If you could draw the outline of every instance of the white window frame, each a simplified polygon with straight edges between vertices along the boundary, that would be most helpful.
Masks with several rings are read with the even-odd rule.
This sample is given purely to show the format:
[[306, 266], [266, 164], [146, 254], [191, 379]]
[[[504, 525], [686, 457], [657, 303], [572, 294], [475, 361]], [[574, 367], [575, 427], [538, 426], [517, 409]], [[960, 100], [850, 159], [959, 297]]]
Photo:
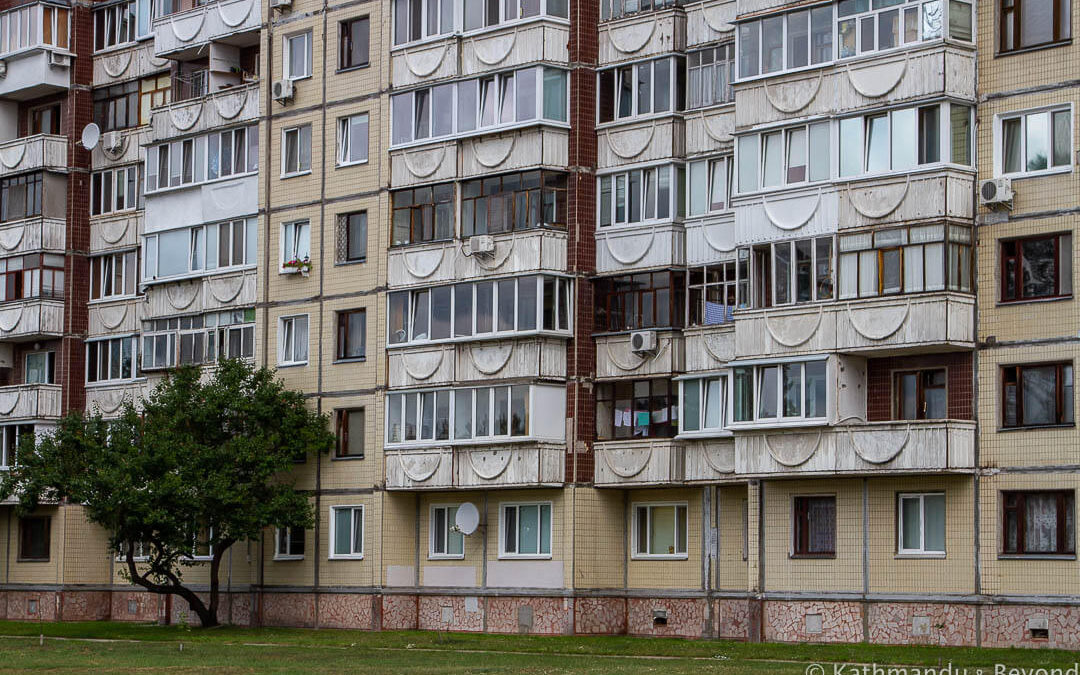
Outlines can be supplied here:
[[[278, 561], [298, 561], [305, 559], [306, 547], [306, 531], [302, 528], [275, 528], [275, 535], [273, 560]], [[300, 530], [302, 533], [305, 552], [300, 554], [286, 553], [281, 553], [282, 545], [282, 540], [284, 536], [285, 550], [290, 550], [292, 541], [293, 530]]]
[[[29, 384], [55, 384], [55, 382], [36, 382], [32, 383], [25, 379], [30, 370], [29, 361], [31, 357], [43, 356], [45, 360], [45, 373], [48, 377], [50, 354], [55, 368], [55, 351], [45, 349], [41, 349], [25, 353], [24, 358], [24, 380]], [[53, 377], [55, 380], [55, 371]]]
[[[505, 515], [507, 507], [515, 509], [515, 525], [520, 526], [520, 507], [538, 506], [537, 551], [541, 548], [540, 544], [543, 540], [542, 531], [538, 524], [542, 521], [542, 510], [545, 506], [549, 509], [548, 536], [549, 548], [554, 550], [554, 517], [555, 513], [552, 501], [533, 501], [531, 502], [499, 502], [499, 530], [498, 559], [549, 560], [553, 558], [551, 549], [546, 553], [526, 554], [506, 551], [505, 546], [506, 542], [505, 538], [506, 520]], [[520, 528], [515, 536], [515, 548], [520, 550]]]
[[[694, 430], [684, 430], [685, 425], [681, 423], [679, 437], [693, 437], [725, 435], [732, 435], [727, 428], [731, 420], [729, 408], [730, 402], [730, 372], [716, 373], [679, 379], [679, 408], [680, 420], [686, 421], [685, 400], [685, 392], [688, 387], [697, 387], [699, 392], [698, 429]], [[718, 380], [719, 384], [719, 417], [720, 425], [713, 427], [706, 427], [708, 400], [708, 381]]]
[[[458, 503], [454, 504], [448, 503], [432, 504], [429, 510], [429, 553], [428, 558], [432, 560], [459, 560], [465, 558], [465, 539], [463, 533], [455, 531], [455, 525], [450, 518], [451, 509], [455, 512], [462, 505]], [[440, 533], [436, 532], [435, 519], [437, 510], [445, 513], [446, 532], [442, 533], [443, 546], [444, 552], [436, 553], [436, 543]], [[462, 538], [461, 554], [449, 553], [450, 539], [453, 534]]]
[[[699, 218], [714, 214], [731, 212], [733, 208], [731, 203], [734, 166], [732, 154], [716, 157], [687, 162], [686, 167], [685, 211], [687, 219]], [[692, 212], [691, 207], [693, 188], [692, 174], [697, 167], [703, 167], [706, 172], [705, 209], [698, 213]], [[715, 175], [714, 168], [717, 163], [724, 163], [725, 188], [724, 209], [713, 209], [713, 193], [715, 186]]]
[[[366, 112], [339, 118], [338, 125], [337, 167], [341, 167], [365, 164], [369, 161], [369, 153], [370, 149], [369, 138], [370, 131], [369, 126], [369, 116]], [[364, 132], [363, 157], [356, 159], [348, 157], [348, 153], [351, 147], [352, 128], [355, 121], [362, 119]]]
[[[994, 173], [995, 177], [1006, 177], [1021, 179], [1072, 172], [1077, 158], [1074, 143], [1075, 106], [1070, 103], [1066, 105], [1055, 105], [996, 114], [993, 121]], [[1026, 163], [1027, 119], [1031, 114], [1048, 113], [1049, 122], [1047, 132], [1048, 153], [1046, 169], [1027, 171], [1026, 166], [1020, 172], [1005, 173], [1005, 139], [1004, 128], [1006, 121], [1021, 119], [1021, 161]], [[1068, 112], [1069, 116], [1069, 158], [1066, 164], [1053, 166], [1053, 115], [1057, 112]]]
[[[685, 516], [686, 522], [682, 523], [683, 536], [689, 549], [689, 537], [688, 533], [689, 521], [688, 501], [663, 501], [661, 502], [632, 502], [631, 507], [631, 559], [638, 560], [684, 560], [688, 559], [688, 550], [678, 551], [679, 537], [679, 508], [683, 509]], [[673, 548], [677, 550], [673, 553], [659, 554], [648, 553], [652, 541], [645, 541], [645, 552], [640, 552], [639, 528], [638, 515], [641, 508], [647, 509], [647, 519], [646, 528], [647, 536], [651, 538], [651, 526], [652, 512], [654, 508], [675, 508], [675, 526]]]
[[[330, 539], [328, 553], [328, 560], [363, 560], [365, 555], [363, 550], [367, 535], [365, 518], [366, 514], [365, 506], [361, 504], [349, 504], [345, 505], [335, 505], [329, 507], [329, 519]], [[349, 539], [351, 552], [347, 554], [335, 554], [338, 534], [335, 515], [338, 510], [351, 510]], [[361, 551], [352, 551], [352, 544], [356, 542], [355, 535], [358, 521], [361, 528]]]
[[[596, 214], [597, 232], [624, 227], [638, 227], [649, 224], [669, 222], [677, 217], [680, 194], [689, 191], [679, 185], [681, 164], [661, 164], [652, 166], [641, 167], [598, 175], [596, 181]], [[640, 219], [635, 221], [630, 220], [630, 192], [631, 176], [635, 173], [640, 173]], [[668, 214], [664, 217], [659, 217], [659, 185], [661, 173], [666, 171], [668, 178], [668, 198], [667, 202]], [[610, 181], [610, 224], [601, 224], [603, 213], [602, 195], [605, 181]], [[620, 182], [624, 197], [624, 220], [618, 220]], [[653, 206], [653, 217], [647, 217], [647, 202], [651, 199]], [[683, 198], [689, 203], [689, 195]]]
[[290, 274], [299, 273], [299, 269], [285, 267], [285, 263], [290, 261], [294, 257], [289, 255], [290, 250], [295, 257], [297, 251], [302, 249], [301, 245], [306, 241], [306, 248], [308, 252], [303, 258], [296, 258], [302, 262], [306, 260], [310, 262], [311, 244], [311, 227], [308, 219], [289, 221], [282, 224], [280, 242], [279, 274]]
[[[795, 359], [791, 360], [779, 360], [767, 359], [754, 363], [732, 364], [730, 392], [727, 398], [731, 409], [729, 426], [733, 429], [743, 429], [754, 426], [782, 427], [789, 426], [811, 426], [824, 425], [828, 423], [835, 395], [833, 387], [829, 386], [832, 368], [827, 357]], [[805, 370], [807, 363], [820, 363], [825, 364], [825, 379], [826, 387], [825, 408], [823, 416], [811, 417], [806, 416], [807, 404], [807, 380]], [[749, 368], [752, 373], [753, 407], [751, 420], [735, 420], [734, 413], [735, 385], [735, 369]], [[800, 401], [800, 416], [784, 416], [783, 375], [784, 366], [800, 365], [801, 390]], [[761, 391], [764, 368], [776, 367], [776, 417], [763, 417], [759, 414], [761, 401]]]
[[[257, 125], [246, 125], [200, 135], [193, 137], [147, 146], [143, 182], [143, 195], [136, 195], [136, 201], [145, 195], [169, 190], [182, 189], [201, 184], [233, 179], [257, 173], [259, 160], [258, 129]], [[192, 180], [185, 181], [182, 165], [179, 180], [176, 184], [171, 184], [171, 169], [162, 181], [160, 173], [159, 153], [165, 152], [168, 165], [171, 161], [170, 155], [175, 148], [180, 152], [182, 164], [185, 147], [191, 147], [190, 156], [192, 168]], [[222, 138], [229, 138], [228, 144], [236, 159], [233, 137], [239, 128], [244, 129], [244, 172], [238, 172], [234, 161], [229, 173], [222, 174], [220, 158], [223, 146]], [[210, 178], [209, 137], [218, 136], [218, 174]]]
[[[933, 491], [920, 493], [900, 493], [897, 497], [897, 555], [902, 556], [933, 557], [945, 558], [947, 554], [946, 550], [937, 551], [926, 549], [926, 534], [925, 530], [926, 516], [926, 507], [925, 498], [929, 496], [940, 496], [944, 500], [946, 536], [945, 542], [947, 547], [947, 533], [948, 529], [947, 514], [947, 499], [945, 491]], [[920, 523], [920, 532], [921, 546], [916, 549], [904, 549], [903, 544], [904, 523], [903, 518], [903, 504], [905, 500], [917, 499], [919, 503]]]
[[[99, 203], [90, 205], [90, 214], [95, 217], [128, 212], [136, 210], [140, 199], [139, 188], [138, 165], [131, 165], [123, 167], [113, 168], [96, 171], [91, 174], [91, 200], [93, 200], [93, 191], [92, 186], [95, 181], [100, 183], [98, 195]], [[129, 201], [126, 187], [130, 178], [129, 173], [134, 175], [135, 194]], [[104, 191], [104, 174], [112, 174], [112, 181], [110, 194], [106, 195]], [[120, 207], [117, 191], [118, 182], [121, 178], [125, 187], [122, 200], [124, 204]]]
[[[165, 276], [157, 274], [159, 266], [159, 236], [166, 233], [155, 233], [143, 235], [142, 284], [148, 284], [206, 276], [220, 272], [254, 267], [257, 261], [250, 254], [257, 256], [257, 220], [253, 217], [247, 217], [174, 230], [166, 232], [188, 231], [187, 268], [186, 272]], [[221, 227], [230, 227], [228, 265], [220, 266], [220, 252], [219, 247]], [[232, 260], [236, 257], [232, 245], [235, 239], [231, 231], [238, 227], [244, 227], [242, 263], [233, 264]], [[202, 254], [201, 259], [194, 255], [191, 245], [193, 241], [202, 241]], [[191, 234], [197, 230], [203, 232], [201, 236]], [[209, 255], [211, 248], [215, 252], [214, 257]]]
[[25, 427], [31, 427], [31, 435], [37, 436], [35, 425], [24, 423], [7, 423], [0, 426], [0, 470], [7, 470], [17, 465], [17, 458], [16, 456], [20, 437], [19, 430]]
[[[133, 254], [136, 258], [135, 275], [139, 276], [138, 263], [138, 249], [90, 256], [90, 258], [99, 260], [97, 279], [90, 277], [91, 294], [95, 285], [99, 288], [99, 298], [90, 298], [87, 302], [94, 303], [109, 302], [122, 299], [137, 297], [140, 279], [136, 278], [134, 282], [134, 293], [116, 293], [114, 284], [113, 293], [106, 295], [104, 291], [104, 283], [107, 274], [114, 276], [117, 264], [122, 268], [121, 283], [121, 289], [128, 284], [126, 257]], [[108, 265], [103, 264], [106, 259], [110, 261]]]
[[[387, 447], [427, 446], [449, 444], [481, 445], [488, 443], [514, 441], [518, 442], [533, 439], [534, 420], [532, 405], [537, 388], [545, 385], [527, 384], [498, 384], [478, 387], [450, 387], [402, 390], [391, 390], [385, 397], [385, 409], [384, 440]], [[470, 436], [459, 438], [455, 436], [457, 408], [456, 404], [457, 392], [471, 392], [471, 403]], [[513, 389], [522, 386], [527, 388], [527, 398], [525, 402], [526, 425], [525, 434], [513, 434]], [[448, 398], [448, 438], [438, 439], [436, 414], [439, 394], [446, 394]], [[477, 391], [487, 391], [488, 421], [488, 431], [483, 436], [477, 433], [477, 414], [476, 405]], [[495, 433], [496, 407], [496, 390], [506, 389], [506, 411], [507, 426], [506, 433]], [[411, 422], [407, 418], [409, 396], [416, 396], [416, 416], [414, 421], [417, 431], [415, 439], [405, 439], [404, 427]], [[429, 439], [422, 436], [424, 420], [424, 397], [427, 393], [432, 395], [432, 435]], [[402, 420], [402, 440], [392, 440], [390, 420], [396, 418]], [[400, 404], [399, 415], [392, 415], [391, 410], [394, 403]]]
[[[120, 382], [129, 382], [140, 378], [141, 355], [139, 349], [140, 336], [135, 332], [127, 335], [111, 336], [99, 339], [86, 339], [86, 350], [88, 354], [90, 343], [107, 345], [114, 341], [131, 341], [131, 377], [126, 377], [122, 374], [120, 378], [114, 379], [107, 377], [101, 377], [100, 372], [98, 379], [92, 382], [89, 381], [90, 360], [87, 353], [85, 365], [84, 380], [88, 388], [99, 385], [110, 385]], [[109, 357], [106, 361], [106, 369], [111, 371], [111, 348], [109, 348]], [[123, 346], [121, 344], [121, 360]]]
[[[300, 314], [280, 317], [278, 325], [278, 366], [293, 366], [306, 365], [310, 358], [310, 319], [308, 314]], [[297, 358], [296, 336], [300, 330], [307, 335], [305, 342], [305, 353], [302, 359]]]
[[[299, 125], [282, 129], [281, 136], [281, 178], [285, 178], [310, 174], [314, 141], [312, 125]], [[287, 154], [286, 150], [290, 135], [295, 135], [297, 165], [294, 171], [286, 165], [287, 159]], [[305, 169], [303, 159], [304, 153], [303, 143], [304, 137], [303, 130], [306, 126], [309, 130], [308, 137], [308, 165]]]
[[[313, 58], [312, 39], [312, 31], [308, 30], [283, 36], [283, 57], [282, 72], [288, 80], [295, 81], [312, 77], [312, 62]], [[296, 47], [295, 40], [302, 40], [304, 53], [304, 72], [296, 74], [291, 71], [292, 57], [292, 50]]]

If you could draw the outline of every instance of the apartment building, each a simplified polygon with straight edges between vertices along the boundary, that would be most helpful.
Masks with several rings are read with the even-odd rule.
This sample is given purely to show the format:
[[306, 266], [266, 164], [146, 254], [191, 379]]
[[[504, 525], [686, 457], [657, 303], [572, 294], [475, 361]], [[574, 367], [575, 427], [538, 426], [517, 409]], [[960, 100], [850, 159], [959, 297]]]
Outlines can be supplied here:
[[[621, 633], [764, 640], [1075, 647], [1075, 544], [1071, 324], [1072, 284], [1072, 225], [1077, 213], [1070, 2], [842, 0], [811, 3], [770, 0], [409, 0], [312, 3], [308, 0], [133, 0], [90, 4], [12, 3], [0, 12], [0, 130], [0, 266], [7, 271], [0, 314], [0, 460], [10, 466], [19, 436], [44, 431], [66, 411], [88, 407], [108, 415], [146, 394], [169, 368], [236, 356], [273, 369], [331, 419], [339, 440], [334, 452], [297, 465], [292, 478], [309, 493], [317, 518], [312, 530], [268, 531], [262, 541], [234, 546], [223, 570], [223, 620], [242, 624], [546, 633]], [[127, 586], [104, 533], [86, 523], [77, 504], [45, 508], [24, 519], [4, 504], [3, 608], [7, 618], [181, 620], [186, 608]]]

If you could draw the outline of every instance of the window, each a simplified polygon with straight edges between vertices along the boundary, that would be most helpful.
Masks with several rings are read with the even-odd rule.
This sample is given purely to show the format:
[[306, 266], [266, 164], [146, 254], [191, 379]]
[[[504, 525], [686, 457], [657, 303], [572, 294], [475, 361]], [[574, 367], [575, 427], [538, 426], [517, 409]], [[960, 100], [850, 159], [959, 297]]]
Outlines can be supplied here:
[[117, 169], [111, 169], [93, 173], [91, 177], [91, 200], [90, 211], [91, 215], [99, 215], [128, 210], [137, 208], [137, 202], [138, 166], [130, 166]]
[[634, 504], [633, 543], [634, 558], [685, 558], [687, 554], [687, 504]]
[[0, 302], [12, 301], [33, 298], [64, 298], [64, 259], [63, 255], [47, 254], [30, 254], [0, 259]]
[[1071, 4], [1069, 0], [1054, 0], [1050, 2], [1035, 0], [1000, 0], [998, 17], [999, 21], [998, 45], [1001, 52], [1006, 52], [1048, 45], [1071, 38]]
[[734, 76], [733, 44], [728, 44], [697, 51], [689, 52], [687, 56], [687, 109], [696, 109], [733, 101], [733, 91], [731, 86]]
[[338, 151], [337, 164], [341, 166], [366, 162], [368, 158], [368, 116], [366, 113], [338, 119]]
[[281, 272], [299, 270], [298, 263], [310, 260], [310, 222], [305, 220], [282, 224], [282, 247]]
[[51, 517], [21, 517], [19, 521], [20, 536], [18, 557], [20, 561], [48, 561], [50, 556], [51, 524]]
[[[132, 545], [133, 560], [138, 561], [148, 561], [152, 545], [148, 542], [138, 541]], [[116, 559], [118, 561], [126, 561], [127, 553], [129, 542], [119, 542]]]
[[1073, 407], [1073, 368], [1070, 363], [1005, 366], [1002, 371], [1002, 386], [1003, 426], [1007, 428], [1059, 425], [1070, 425], [1074, 424]]
[[136, 375], [136, 354], [137, 336], [124, 337], [101, 340], [87, 341], [86, 345], [87, 353], [87, 370], [86, 383], [90, 383], [116, 381], [133, 379]]
[[330, 511], [332, 523], [331, 534], [331, 551], [330, 558], [353, 559], [362, 559], [364, 555], [364, 506], [340, 506], [332, 507]]
[[793, 535], [793, 557], [835, 557], [836, 521], [836, 504], [834, 496], [796, 496], [793, 501], [794, 520]]
[[683, 327], [685, 279], [684, 273], [663, 271], [597, 279], [594, 283], [595, 295], [596, 327], [597, 331], [626, 331], [650, 328]]
[[397, 191], [391, 193], [392, 207], [392, 227], [393, 245], [397, 246], [412, 243], [446, 240], [454, 237], [454, 222], [456, 207], [454, 200], [454, 185], [449, 183]]
[[41, 173], [32, 173], [0, 179], [0, 222], [5, 222], [38, 216], [42, 213], [42, 202], [43, 182]]
[[35, 429], [33, 424], [9, 424], [0, 426], [0, 469], [7, 469], [15, 465], [18, 446], [22, 443], [30, 443], [34, 442]]
[[901, 420], [944, 419], [948, 417], [947, 406], [947, 373], [945, 369], [898, 372], [894, 374], [894, 419]]
[[34, 3], [25, 5], [0, 13], [0, 54], [8, 54], [32, 47], [47, 46], [65, 50], [69, 49], [69, 8], [52, 5]]
[[493, 234], [530, 229], [543, 226], [564, 229], [567, 221], [567, 174], [547, 171], [529, 171], [466, 181], [461, 186], [462, 236], [466, 237], [478, 234]]
[[743, 193], [763, 189], [830, 179], [831, 144], [830, 137], [830, 122], [819, 122], [781, 130], [738, 138], [739, 191]]
[[737, 367], [733, 371], [733, 382], [734, 418], [736, 422], [764, 421], [781, 422], [788, 420], [811, 419], [824, 419], [827, 415], [828, 392], [827, 375], [827, 362], [823, 360], [814, 361], [779, 363], [766, 365]]
[[941, 493], [927, 493], [923, 494], [899, 494], [898, 523], [898, 553], [902, 555], [945, 555], [945, 495]]
[[789, 304], [829, 300], [833, 298], [833, 241], [831, 237], [816, 238], [757, 245], [746, 251], [745, 256], [750, 260], [752, 303], [754, 307], [769, 307]]
[[431, 531], [430, 558], [464, 558], [464, 538], [462, 533], [456, 529], [456, 522], [457, 506], [441, 506], [437, 505], [431, 507]]
[[597, 104], [598, 122], [603, 123], [635, 117], [657, 114], [666, 114], [676, 110], [682, 110], [686, 94], [685, 61], [682, 57], [665, 57], [658, 59], [599, 71], [597, 75], [598, 81]]
[[1002, 493], [1003, 514], [1002, 519], [1003, 530], [1001, 553], [1006, 554], [1074, 555], [1075, 547], [1074, 493], [1070, 490], [1056, 491], [1007, 491]]
[[959, 226], [930, 225], [839, 236], [839, 297], [843, 299], [893, 294], [948, 290], [964, 292], [972, 292], [972, 266], [971, 229]]
[[1057, 109], [1020, 114], [1001, 118], [1000, 145], [1002, 150], [998, 174], [1006, 175], [1038, 174], [1045, 171], [1070, 169], [1072, 162], [1072, 126], [1070, 109]]
[[132, 296], [136, 294], [137, 283], [138, 251], [129, 251], [123, 253], [111, 254], [89, 258], [90, 283], [90, 299], [93, 300]]
[[150, 281], [201, 272], [255, 264], [257, 236], [255, 218], [251, 218], [188, 228], [183, 228], [144, 236], [144, 280]]
[[304, 528], [298, 527], [291, 527], [287, 528], [275, 528], [275, 549], [274, 560], [296, 560], [304, 558], [305, 542], [305, 532]]
[[311, 125], [305, 125], [300, 127], [287, 128], [283, 132], [283, 140], [284, 152], [282, 156], [282, 178], [311, 171]]
[[551, 518], [552, 508], [550, 503], [539, 503], [537, 504], [524, 504], [502, 505], [500, 511], [500, 557], [551, 557]]
[[25, 358], [24, 381], [28, 384], [50, 384], [54, 383], [54, 370], [55, 352], [51, 351], [40, 351], [26, 354]]
[[666, 379], [632, 380], [596, 384], [596, 414], [597, 440], [603, 441], [642, 438], [673, 438], [678, 432], [678, 384]]
[[213, 546], [213, 527], [210, 525], [192, 523], [190, 558], [196, 560], [208, 560], [212, 559], [214, 547]]
[[[210, 134], [207, 138], [208, 153], [207, 162], [207, 179], [210, 180], [257, 171], [257, 127], [241, 127]], [[197, 161], [201, 161], [201, 152], [197, 149], [196, 153]]]
[[600, 4], [601, 10], [601, 20], [616, 19], [628, 15], [640, 12], [657, 11], [687, 4], [686, 0], [601, 0]]
[[388, 295], [389, 317], [388, 345], [516, 332], [549, 331], [566, 332], [570, 330], [570, 283], [568, 279], [550, 276], [527, 276], [395, 292]]
[[283, 54], [286, 59], [282, 69], [287, 79], [294, 80], [305, 78], [311, 76], [311, 60], [312, 50], [311, 31], [284, 37], [284, 47]]
[[289, 365], [306, 364], [308, 359], [308, 315], [286, 317], [280, 318], [279, 335], [279, 365]]
[[455, 28], [455, 8], [459, 3], [454, 0], [394, 0], [394, 44], [398, 45], [425, 38], [453, 32]]
[[127, 43], [134, 42], [136, 35], [136, 2], [124, 2], [93, 10], [94, 24], [94, 47], [95, 51], [106, 49]]
[[[938, 39], [943, 36], [943, 4], [938, 0], [921, 3], [917, 0], [912, 0], [906, 4], [888, 0], [844, 0], [837, 5], [837, 37], [839, 58], [853, 57], [862, 54], [905, 46], [928, 40]], [[951, 25], [957, 29], [950, 37], [970, 41], [971, 4], [964, 2], [954, 2], [951, 10], [956, 14]], [[961, 14], [967, 12], [967, 35], [962, 27], [965, 22]]]
[[726, 388], [728, 379], [723, 376], [710, 377], [682, 380], [680, 398], [682, 409], [680, 417], [682, 424], [681, 432], [718, 432], [723, 430], [727, 422]]
[[336, 263], [345, 263], [362, 262], [366, 260], [368, 226], [366, 210], [338, 215], [338, 220], [336, 254]]
[[565, 392], [557, 388], [539, 385], [499, 386], [490, 387], [430, 390], [388, 394], [387, 399], [387, 444], [411, 443], [424, 444], [433, 441], [452, 441], [465, 442], [530, 437], [530, 403], [533, 396], [539, 396], [554, 409], [563, 407], [566, 402], [555, 400], [552, 395], [564, 396]]
[[1071, 234], [1057, 234], [1053, 236], [1001, 241], [1001, 298], [1003, 302], [1072, 296], [1072, 264]]
[[[688, 275], [689, 309], [688, 322], [690, 326], [717, 325], [733, 321], [733, 313], [737, 306], [737, 290], [740, 283], [748, 283], [747, 273], [744, 268], [742, 282], [737, 278], [737, 270], [740, 266], [746, 268], [748, 264], [732, 261], [701, 267], [690, 268]], [[743, 293], [743, 298], [749, 298], [748, 293]]]
[[365, 428], [365, 409], [360, 407], [355, 409], [341, 409], [336, 411], [337, 427], [337, 435], [336, 458], [364, 458]]
[[348, 69], [367, 65], [369, 61], [369, 17], [363, 17], [340, 22], [339, 27], [340, 42], [339, 47], [339, 69]]
[[255, 312], [253, 308], [248, 308], [190, 316], [151, 320], [143, 323], [142, 370], [170, 368], [179, 364], [197, 364], [230, 358], [240, 358], [251, 359], [254, 355], [254, 328]]
[[337, 312], [337, 352], [336, 356], [338, 360], [361, 359], [365, 357], [366, 334], [366, 310], [361, 308], [356, 310]]
[[[970, 163], [971, 107], [948, 103], [948, 111], [945, 103], [917, 108], [899, 109], [884, 113], [841, 119], [839, 125], [840, 147], [840, 177], [910, 169], [915, 166], [950, 160], [947, 156], [943, 159], [943, 149], [953, 153], [951, 160], [960, 163]], [[942, 137], [947, 129], [957, 142], [954, 150], [951, 140]], [[946, 128], [941, 125], [941, 116], [947, 112], [950, 123]]]
[[146, 77], [140, 80], [140, 124], [149, 124], [152, 110], [168, 105], [172, 99], [172, 88], [171, 75], [168, 71], [157, 75]]
[[730, 208], [731, 165], [727, 157], [712, 160], [691, 162], [687, 165], [688, 178], [686, 214], [691, 217], [724, 211]]
[[224, 130], [147, 148], [146, 171], [146, 192], [152, 192], [156, 190], [200, 183], [204, 181], [252, 173], [258, 170], [258, 132], [255, 126]]
[[57, 135], [61, 134], [62, 104], [58, 103], [35, 108], [30, 111], [29, 135], [44, 134], [50, 134]]
[[100, 128], [102, 132], [131, 128], [139, 125], [139, 81], [132, 81], [107, 87], [94, 88], [92, 96], [93, 102], [93, 120]]
[[562, 123], [567, 122], [567, 71], [555, 68], [534, 67], [485, 77], [449, 83], [394, 95], [391, 99], [391, 144], [397, 145], [464, 134], [539, 120]]
[[[833, 60], [833, 6], [829, 5], [808, 10], [798, 11], [740, 24], [738, 31], [738, 46], [739, 78], [745, 78], [824, 63]], [[785, 42], [785, 25], [787, 37]]]

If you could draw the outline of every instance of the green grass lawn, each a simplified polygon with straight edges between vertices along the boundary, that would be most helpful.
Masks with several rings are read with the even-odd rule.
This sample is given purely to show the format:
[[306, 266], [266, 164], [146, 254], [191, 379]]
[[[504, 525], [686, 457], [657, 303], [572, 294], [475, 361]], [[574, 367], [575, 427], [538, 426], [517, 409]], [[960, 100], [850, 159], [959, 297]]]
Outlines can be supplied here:
[[441, 673], [523, 673], [540, 675], [650, 673], [673, 675], [708, 673], [740, 674], [804, 674], [811, 663], [827, 664], [822, 675], [832, 675], [834, 663], [866, 663], [935, 667], [952, 663], [954, 670], [967, 667], [972, 675], [980, 668], [989, 675], [997, 662], [1016, 668], [1068, 667], [1080, 658], [1078, 653], [1053, 650], [1008, 650], [860, 645], [789, 645], [617, 637], [545, 637], [419, 632], [370, 632], [330, 630], [217, 628], [206, 630], [119, 623], [46, 623], [0, 622], [0, 672], [112, 672], [185, 673], [209, 671], [231, 673], [270, 672], [339, 672], [414, 675]]

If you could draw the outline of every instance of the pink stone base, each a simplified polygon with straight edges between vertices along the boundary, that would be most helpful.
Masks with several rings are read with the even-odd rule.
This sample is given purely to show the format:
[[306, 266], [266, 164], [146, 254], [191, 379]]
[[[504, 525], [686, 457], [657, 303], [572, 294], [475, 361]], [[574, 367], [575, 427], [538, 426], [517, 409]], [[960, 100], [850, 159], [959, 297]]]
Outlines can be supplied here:
[[557, 635], [571, 634], [573, 629], [573, 617], [572, 600], [561, 598], [527, 597], [493, 597], [488, 599], [487, 608], [487, 631], [494, 633], [511, 633]]
[[464, 631], [475, 632], [483, 631], [483, 621], [484, 603], [482, 598], [474, 597], [475, 609], [467, 597], [455, 596], [420, 596], [418, 606], [418, 616], [417, 627], [422, 630]]
[[[633, 635], [701, 638], [712, 634], [709, 623], [708, 601], [701, 599], [652, 599], [632, 598], [628, 600], [627, 632]], [[667, 617], [666, 624], [657, 623], [654, 619], [654, 610], [665, 610]]]
[[[982, 607], [982, 645], [988, 647], [1029, 647], [1075, 649], [1080, 648], [1080, 607], [1004, 605]], [[1047, 639], [1032, 638], [1028, 624], [1030, 620], [1039, 620], [1046, 617], [1049, 635]]]
[[627, 602], [621, 598], [588, 597], [590, 598], [579, 598], [574, 601], [574, 633], [581, 635], [625, 634], [627, 630]]
[[57, 612], [59, 604], [59, 594], [52, 591], [5, 591], [3, 595], [3, 604], [0, 608], [4, 610], [6, 620], [23, 621], [57, 621]]
[[164, 597], [141, 591], [113, 591], [111, 601], [111, 620], [118, 621], [153, 622], [157, 621], [164, 610]]
[[[859, 642], [863, 639], [862, 616], [862, 605], [855, 602], [805, 601], [765, 601], [765, 640], [779, 642]], [[808, 614], [822, 614], [822, 630], [819, 634], [806, 632], [806, 618]]]
[[336, 594], [320, 594], [318, 601], [318, 627], [369, 630], [375, 629], [375, 603], [379, 600], [373, 595], [349, 594], [340, 593]]
[[381, 613], [381, 626], [383, 630], [417, 630], [418, 597], [411, 595], [385, 595], [381, 597], [382, 606]]
[[743, 599], [719, 599], [717, 603], [716, 611], [717, 621], [717, 627], [716, 636], [723, 639], [742, 640], [749, 639], [751, 609], [749, 600]]
[[[879, 603], [868, 606], [869, 640], [875, 643], [900, 645], [909, 644], [963, 646], [976, 645], [976, 610], [974, 605], [918, 603]], [[930, 625], [926, 634], [917, 634], [913, 627], [916, 623]]]
[[316, 615], [314, 593], [273, 593], [267, 592], [261, 594], [260, 616], [262, 625], [267, 626], [300, 627], [314, 627]]
[[111, 593], [107, 591], [65, 591], [60, 594], [61, 619], [65, 621], [89, 621], [106, 620], [110, 618], [111, 610]]

